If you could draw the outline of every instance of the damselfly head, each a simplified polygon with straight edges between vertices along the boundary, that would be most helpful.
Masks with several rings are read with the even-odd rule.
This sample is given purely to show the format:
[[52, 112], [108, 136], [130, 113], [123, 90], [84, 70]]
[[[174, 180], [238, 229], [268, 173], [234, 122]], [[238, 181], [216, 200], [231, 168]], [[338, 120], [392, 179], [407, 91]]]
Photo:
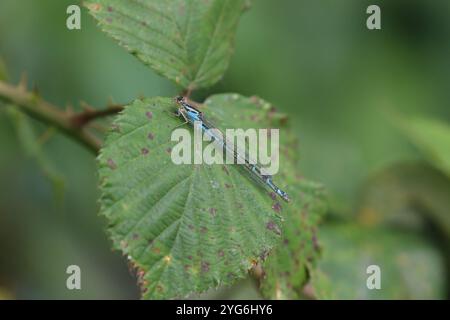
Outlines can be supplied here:
[[179, 96], [175, 98], [176, 102], [179, 103], [185, 102], [185, 98], [183, 96]]

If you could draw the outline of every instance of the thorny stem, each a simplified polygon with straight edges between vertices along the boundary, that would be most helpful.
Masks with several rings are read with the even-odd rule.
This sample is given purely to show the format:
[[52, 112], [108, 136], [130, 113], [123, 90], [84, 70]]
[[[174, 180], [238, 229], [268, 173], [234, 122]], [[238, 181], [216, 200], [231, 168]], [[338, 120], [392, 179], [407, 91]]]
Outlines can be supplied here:
[[118, 113], [123, 110], [123, 106], [119, 105], [111, 105], [106, 108], [107, 109], [99, 110], [94, 110], [96, 109], [89, 110], [85, 110], [85, 111], [78, 114], [76, 114], [71, 117], [71, 121], [74, 126], [77, 127], [81, 128], [86, 125], [92, 121], [93, 121], [100, 118], [109, 116], [114, 115]]
[[32, 117], [54, 127], [64, 133], [69, 137], [77, 141], [83, 145], [89, 150], [94, 153], [98, 152], [102, 143], [100, 139], [95, 136], [89, 129], [87, 125], [92, 121], [97, 119], [115, 114], [124, 108], [118, 105], [112, 105], [103, 110], [90, 109], [79, 113], [72, 114], [46, 101], [40, 96], [36, 92], [28, 91], [23, 83], [16, 86], [0, 81], [0, 100], [15, 106]]

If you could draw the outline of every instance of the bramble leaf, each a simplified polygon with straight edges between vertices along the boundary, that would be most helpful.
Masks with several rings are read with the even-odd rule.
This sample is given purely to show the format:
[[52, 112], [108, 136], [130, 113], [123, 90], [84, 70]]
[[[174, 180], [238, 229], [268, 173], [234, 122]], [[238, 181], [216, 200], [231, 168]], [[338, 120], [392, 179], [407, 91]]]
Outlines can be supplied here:
[[[229, 284], [246, 275], [249, 268], [261, 261], [279, 240], [281, 233], [282, 212], [290, 206], [254, 182], [237, 165], [174, 165], [171, 159], [171, 151], [176, 143], [170, 140], [173, 129], [184, 122], [172, 114], [177, 107], [172, 98], [154, 98], [138, 101], [127, 107], [115, 122], [98, 159], [101, 185], [101, 212], [108, 221], [110, 234], [116, 248], [122, 250], [137, 269], [144, 298], [165, 298], [182, 297], [194, 292], [201, 292], [221, 284]], [[211, 97], [200, 107], [207, 117], [222, 128], [281, 128], [280, 133], [281, 146], [280, 173], [273, 178], [282, 189], [295, 173], [289, 170], [296, 154], [284, 119], [269, 103], [257, 98], [247, 98], [234, 94], [224, 94]], [[301, 201], [294, 192], [292, 202]], [[185, 125], [185, 129], [192, 130], [191, 126]]]
[[228, 66], [233, 50], [235, 33], [241, 14], [250, 4], [250, 0], [134, 0], [130, 1], [116, 0], [89, 0], [86, 4], [92, 14], [99, 22], [101, 28], [135, 56], [158, 73], [173, 81], [182, 87], [190, 90], [210, 86], [221, 79]]

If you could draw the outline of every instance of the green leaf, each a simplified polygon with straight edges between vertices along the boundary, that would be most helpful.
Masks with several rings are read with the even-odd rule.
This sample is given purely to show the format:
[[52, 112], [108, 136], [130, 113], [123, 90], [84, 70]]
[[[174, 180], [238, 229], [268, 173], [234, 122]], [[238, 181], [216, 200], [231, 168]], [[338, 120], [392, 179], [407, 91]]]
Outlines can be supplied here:
[[432, 221], [436, 228], [442, 230], [442, 234], [446, 236], [447, 242], [450, 237], [450, 217], [449, 213], [450, 201], [450, 181], [445, 174], [429, 165], [421, 163], [398, 163], [382, 170], [369, 179], [365, 185], [357, 218], [361, 223], [371, 226], [381, 224], [387, 224], [405, 227], [415, 230], [423, 230], [428, 221]]
[[[281, 213], [287, 206], [293, 206], [298, 199], [293, 195], [292, 204], [285, 204], [255, 183], [237, 165], [175, 165], [171, 160], [170, 151], [176, 143], [170, 141], [171, 133], [175, 127], [182, 125], [183, 121], [172, 114], [178, 108], [172, 98], [155, 98], [133, 102], [116, 120], [98, 159], [101, 188], [101, 213], [107, 218], [109, 231], [115, 247], [123, 252], [137, 269], [144, 298], [165, 298], [182, 297], [192, 292], [201, 292], [221, 284], [230, 284], [239, 278], [246, 276], [248, 269], [260, 261], [280, 239], [282, 218]], [[270, 104], [257, 98], [246, 98], [235, 94], [211, 96], [200, 108], [220, 129], [231, 128], [282, 128], [280, 134], [281, 146], [280, 173], [273, 178], [282, 189], [296, 172], [290, 172], [296, 151], [291, 146], [292, 137], [284, 124], [286, 118], [276, 112]]]
[[284, 214], [286, 219], [282, 243], [274, 249], [263, 265], [264, 277], [261, 282], [261, 291], [264, 297], [271, 299], [299, 299], [304, 296], [302, 290], [308, 279], [308, 274], [319, 255], [319, 246], [317, 236], [317, 226], [319, 222], [326, 210], [324, 189], [321, 185], [304, 180], [300, 180], [299, 182], [290, 184], [291, 189], [295, 189], [297, 202], [294, 206], [289, 207]]
[[[323, 247], [323, 256], [319, 263], [319, 271], [313, 273], [312, 284], [317, 298], [354, 299], [441, 299], [445, 297], [445, 277], [444, 260], [439, 251], [423, 238], [413, 234], [389, 230], [366, 228], [359, 225], [349, 224], [323, 226], [319, 232]], [[371, 275], [366, 273], [368, 265], [379, 265], [381, 272], [381, 289], [375, 289], [371, 290], [367, 288], [367, 278]]]
[[134, 0], [130, 1], [116, 0], [90, 0], [86, 4], [92, 14], [99, 22], [101, 28], [135, 56], [158, 73], [183, 87], [191, 90], [212, 85], [221, 79], [228, 66], [233, 50], [235, 33], [241, 14], [249, 5], [249, 0]]
[[432, 119], [417, 117], [411, 117], [400, 121], [398, 125], [410, 140], [414, 144], [420, 149], [431, 163], [450, 177], [450, 127], [448, 123], [436, 119]]

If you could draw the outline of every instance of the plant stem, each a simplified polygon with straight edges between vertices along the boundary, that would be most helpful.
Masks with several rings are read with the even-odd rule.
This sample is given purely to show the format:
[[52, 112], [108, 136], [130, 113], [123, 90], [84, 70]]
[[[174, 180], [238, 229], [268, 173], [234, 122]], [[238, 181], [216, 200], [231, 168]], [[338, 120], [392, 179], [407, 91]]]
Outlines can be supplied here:
[[36, 93], [31, 91], [27, 91], [24, 85], [13, 86], [4, 82], [0, 81], [0, 100], [15, 106], [32, 117], [54, 127], [76, 141], [80, 143], [93, 153], [97, 153], [101, 145], [101, 140], [88, 130], [87, 124], [96, 119], [114, 114], [124, 108], [116, 105], [101, 111], [89, 110], [75, 114], [71, 114], [52, 104], [46, 101]]

